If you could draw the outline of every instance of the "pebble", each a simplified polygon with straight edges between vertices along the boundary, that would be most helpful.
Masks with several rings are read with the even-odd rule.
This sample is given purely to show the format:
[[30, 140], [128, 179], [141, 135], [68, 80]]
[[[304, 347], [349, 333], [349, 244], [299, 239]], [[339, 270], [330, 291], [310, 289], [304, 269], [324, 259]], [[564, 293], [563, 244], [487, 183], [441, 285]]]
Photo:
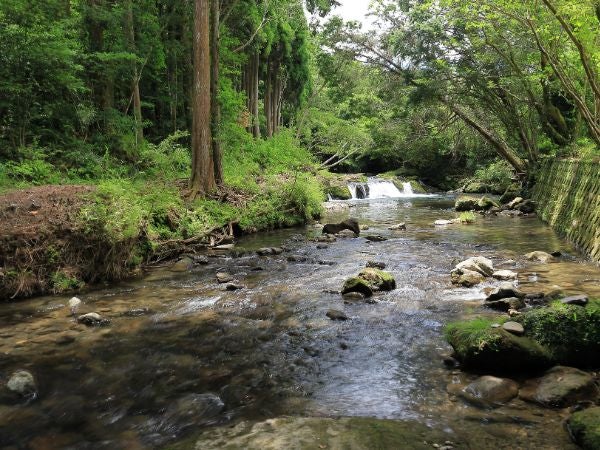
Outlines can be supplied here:
[[222, 284], [231, 282], [232, 280], [233, 282], [233, 277], [231, 274], [223, 272], [219, 272], [216, 274], [216, 278], [218, 282]]

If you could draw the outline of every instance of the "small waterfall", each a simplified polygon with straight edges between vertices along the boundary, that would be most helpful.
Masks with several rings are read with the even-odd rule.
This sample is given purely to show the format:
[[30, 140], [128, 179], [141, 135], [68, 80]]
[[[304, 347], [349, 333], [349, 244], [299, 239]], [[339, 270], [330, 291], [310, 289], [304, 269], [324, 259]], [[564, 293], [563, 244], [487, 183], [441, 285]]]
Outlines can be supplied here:
[[352, 195], [352, 199], [377, 199], [392, 198], [415, 197], [420, 195], [414, 193], [410, 182], [402, 182], [402, 192], [398, 188], [393, 182], [375, 178], [371, 178], [365, 183], [350, 183], [348, 187]]
[[411, 183], [409, 182], [403, 182], [403, 191], [404, 195], [409, 196], [414, 194]]

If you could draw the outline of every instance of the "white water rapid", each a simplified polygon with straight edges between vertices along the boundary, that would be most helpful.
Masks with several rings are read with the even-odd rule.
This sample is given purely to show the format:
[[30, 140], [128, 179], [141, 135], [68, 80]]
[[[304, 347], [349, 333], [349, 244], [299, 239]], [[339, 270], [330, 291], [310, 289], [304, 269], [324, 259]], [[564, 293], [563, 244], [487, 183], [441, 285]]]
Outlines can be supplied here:
[[403, 182], [402, 185], [403, 189], [401, 192], [393, 182], [374, 178], [370, 178], [366, 183], [352, 183], [348, 185], [350, 191], [353, 199], [373, 199], [396, 198], [401, 198], [423, 196], [414, 193], [410, 182]]

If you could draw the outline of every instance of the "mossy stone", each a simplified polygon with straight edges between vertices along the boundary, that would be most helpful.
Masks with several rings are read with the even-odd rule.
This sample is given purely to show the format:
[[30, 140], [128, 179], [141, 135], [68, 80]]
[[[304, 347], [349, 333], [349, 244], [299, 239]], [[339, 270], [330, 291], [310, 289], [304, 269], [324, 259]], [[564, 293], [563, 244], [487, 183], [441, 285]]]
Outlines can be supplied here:
[[482, 198], [478, 200], [477, 205], [479, 210], [481, 210], [486, 211], [495, 207], [500, 207], [500, 205], [488, 197], [482, 197]]
[[393, 276], [388, 272], [379, 269], [373, 268], [366, 268], [359, 273], [358, 277], [363, 280], [366, 281], [371, 288], [376, 291], [380, 290], [383, 291], [390, 291], [396, 288], [396, 282]]
[[465, 186], [464, 191], [466, 193], [488, 193], [492, 191], [492, 187], [488, 184], [480, 182], [472, 182]]
[[456, 357], [466, 368], [483, 369], [496, 373], [540, 369], [549, 367], [552, 363], [548, 350], [534, 340], [527, 337], [514, 335], [499, 328], [492, 328], [492, 323], [483, 319], [469, 322], [461, 322], [449, 325], [446, 330], [446, 338], [455, 351]]
[[470, 211], [478, 209], [478, 199], [474, 197], [461, 196], [457, 199], [455, 203], [455, 210], [459, 212]]
[[600, 449], [600, 407], [595, 407], [574, 413], [567, 421], [567, 425], [575, 441], [582, 447], [587, 450], [596, 450]]
[[342, 291], [342, 295], [353, 292], [357, 292], [362, 294], [366, 297], [371, 297], [373, 294], [373, 290], [370, 286], [368, 282], [361, 278], [357, 277], [353, 277], [346, 280], [343, 286]]
[[331, 198], [338, 200], [348, 200], [352, 198], [351, 193], [347, 186], [343, 185], [331, 185], [326, 189], [326, 193], [331, 196]]

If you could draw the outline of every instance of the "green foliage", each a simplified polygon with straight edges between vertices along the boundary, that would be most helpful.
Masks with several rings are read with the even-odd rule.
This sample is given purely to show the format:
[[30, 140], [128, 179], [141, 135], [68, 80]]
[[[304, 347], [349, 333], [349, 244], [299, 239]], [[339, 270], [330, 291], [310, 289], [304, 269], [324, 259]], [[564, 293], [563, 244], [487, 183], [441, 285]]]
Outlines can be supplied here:
[[460, 222], [464, 224], [471, 224], [476, 222], [477, 220], [477, 216], [474, 212], [470, 211], [460, 212], [459, 218]]
[[514, 173], [513, 169], [509, 166], [507, 162], [503, 160], [496, 160], [485, 167], [478, 169], [475, 173], [474, 177], [477, 181], [491, 185], [499, 186], [503, 191], [511, 184]]
[[76, 278], [69, 275], [63, 271], [58, 271], [51, 275], [52, 292], [57, 293], [61, 293], [74, 290], [79, 289], [83, 287], [84, 283]]

